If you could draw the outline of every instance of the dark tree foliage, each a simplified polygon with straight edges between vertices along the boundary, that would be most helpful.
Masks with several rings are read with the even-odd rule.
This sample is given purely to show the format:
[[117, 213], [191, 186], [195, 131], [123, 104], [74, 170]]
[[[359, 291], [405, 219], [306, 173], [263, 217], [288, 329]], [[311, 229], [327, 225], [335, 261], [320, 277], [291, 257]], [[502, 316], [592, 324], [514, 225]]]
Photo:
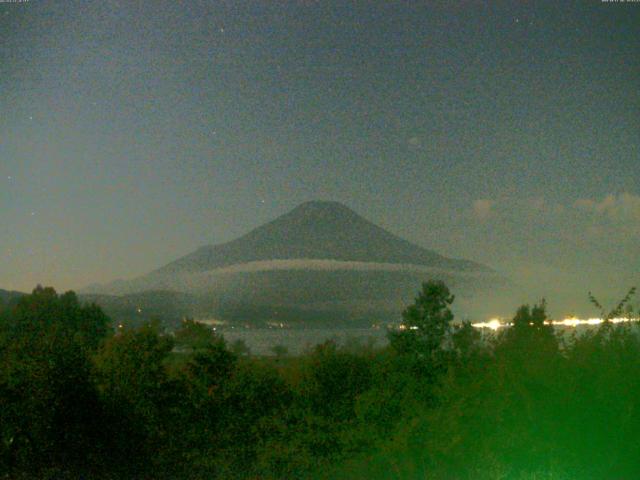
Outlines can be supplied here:
[[[32, 294], [0, 309], [0, 479], [290, 479], [294, 478], [443, 479], [631, 479], [640, 478], [640, 337], [637, 325], [608, 323], [572, 334], [556, 331], [548, 321], [545, 302], [518, 308], [510, 327], [491, 337], [466, 322], [454, 324], [450, 308], [454, 297], [443, 283], [429, 282], [403, 314], [404, 330], [390, 335], [388, 348], [326, 342], [301, 355], [286, 355], [278, 348], [270, 359], [235, 351], [208, 327], [188, 319], [171, 335], [153, 323], [111, 332], [107, 317], [95, 306], [81, 305], [73, 293], [58, 295], [53, 289], [37, 288]], [[612, 311], [617, 316], [633, 295], [633, 289]]]
[[466, 364], [476, 361], [484, 352], [481, 335], [480, 331], [476, 328], [469, 321], [465, 321], [455, 326], [451, 336], [452, 340], [453, 348], [461, 364]]
[[197, 322], [192, 319], [184, 319], [178, 329], [174, 333], [174, 338], [176, 347], [194, 350], [200, 350], [208, 346], [217, 339], [215, 333], [211, 327]]
[[[107, 334], [109, 321], [97, 306], [82, 306], [73, 292], [57, 295], [54, 289], [37, 287], [31, 295], [22, 297], [16, 305], [3, 313], [0, 344], [0, 427], [2, 458], [0, 466], [10, 476], [20, 472], [42, 477], [53, 472], [90, 472], [100, 468], [104, 458], [105, 439], [101, 430], [104, 417], [97, 393], [90, 376], [91, 368], [90, 357]], [[86, 444], [93, 444], [94, 450], [86, 451]]]
[[160, 443], [165, 432], [165, 419], [170, 408], [170, 399], [172, 392], [172, 386], [164, 363], [173, 347], [173, 340], [169, 337], [160, 335], [156, 327], [150, 324], [146, 324], [137, 329], [125, 330], [109, 340], [95, 358], [95, 376], [103, 401], [114, 421], [110, 433], [116, 441], [114, 454], [126, 460], [135, 472], [144, 472], [147, 464], [151, 461], [152, 453], [161, 447]]
[[230, 348], [236, 355], [241, 356], [245, 356], [250, 354], [251, 353], [249, 348], [244, 340], [240, 339], [236, 339], [230, 346]]
[[539, 304], [533, 306], [523, 305], [517, 311], [512, 321], [512, 327], [504, 330], [498, 339], [496, 349], [499, 354], [504, 352], [508, 357], [514, 361], [531, 364], [531, 355], [542, 356], [551, 362], [559, 353], [559, 344], [553, 326], [547, 322], [546, 303], [543, 299]]
[[282, 345], [278, 344], [271, 347], [270, 350], [278, 359], [281, 359], [289, 354], [289, 352], [288, 348]]
[[453, 302], [455, 297], [450, 292], [447, 286], [442, 281], [430, 281], [422, 284], [422, 289], [412, 305], [408, 306], [402, 313], [403, 320], [402, 324], [403, 330], [390, 333], [389, 338], [392, 347], [400, 353], [409, 353], [433, 360], [442, 349], [444, 342], [450, 332], [451, 324], [454, 317], [449, 307]]
[[311, 411], [319, 415], [340, 420], [346, 420], [354, 417], [354, 399], [369, 388], [371, 379], [369, 362], [363, 357], [338, 350], [336, 343], [332, 341], [328, 341], [314, 348], [307, 361], [305, 375], [300, 385], [301, 391], [308, 400]]
[[74, 292], [70, 291], [59, 296], [53, 288], [45, 288], [38, 286], [31, 295], [27, 295], [21, 298], [8, 316], [4, 325], [5, 337], [9, 342], [13, 340], [38, 343], [44, 339], [71, 342], [84, 350], [95, 350], [100, 342], [110, 333], [110, 321], [100, 308], [95, 305], [80, 305], [77, 297]]
[[600, 311], [600, 318], [604, 319], [606, 322], [610, 322], [612, 319], [626, 315], [630, 317], [633, 313], [633, 308], [630, 303], [636, 292], [636, 287], [632, 287], [622, 299], [611, 310], [607, 311], [593, 294], [589, 291], [589, 301]]

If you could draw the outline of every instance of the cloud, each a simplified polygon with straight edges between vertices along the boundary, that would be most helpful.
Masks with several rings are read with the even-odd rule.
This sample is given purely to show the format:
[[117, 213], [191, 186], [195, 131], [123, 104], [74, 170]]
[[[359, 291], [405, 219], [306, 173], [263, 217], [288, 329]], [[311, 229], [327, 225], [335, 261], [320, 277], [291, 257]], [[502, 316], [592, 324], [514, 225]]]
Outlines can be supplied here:
[[477, 271], [463, 272], [441, 268], [422, 265], [376, 262], [350, 261], [327, 259], [302, 259], [281, 259], [252, 261], [219, 268], [195, 274], [185, 274], [189, 276], [201, 276], [279, 270], [307, 270], [334, 271], [338, 270], [371, 271], [419, 272], [446, 275], [457, 275], [470, 278], [483, 277], [489, 278], [493, 276], [493, 272]]
[[493, 220], [498, 225], [505, 225], [511, 230], [516, 226], [528, 226], [537, 225], [549, 233], [563, 229], [570, 229], [573, 234], [579, 231], [588, 234], [601, 231], [612, 233], [619, 233], [640, 232], [640, 195], [629, 193], [622, 193], [617, 195], [608, 195], [601, 199], [581, 198], [571, 203], [564, 204], [549, 202], [543, 197], [524, 198], [482, 199], [475, 200], [472, 205], [474, 217], [481, 221]]
[[488, 218], [492, 215], [492, 209], [495, 203], [495, 201], [488, 199], [479, 199], [473, 202], [473, 207], [474, 215], [480, 220], [484, 220]]
[[609, 195], [600, 201], [589, 199], [580, 199], [575, 202], [575, 207], [582, 211], [589, 212], [596, 216], [605, 217], [614, 221], [625, 222], [640, 223], [640, 196], [628, 193], [624, 193], [617, 196]]

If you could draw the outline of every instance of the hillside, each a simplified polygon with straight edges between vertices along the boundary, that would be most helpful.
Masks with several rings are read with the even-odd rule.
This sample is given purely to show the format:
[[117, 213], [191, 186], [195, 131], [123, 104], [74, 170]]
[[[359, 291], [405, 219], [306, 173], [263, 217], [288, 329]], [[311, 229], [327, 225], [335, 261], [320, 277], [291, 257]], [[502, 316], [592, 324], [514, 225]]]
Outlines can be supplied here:
[[4, 304], [11, 303], [15, 301], [25, 294], [24, 293], [15, 291], [9, 291], [0, 289], [0, 303]]
[[[308, 202], [230, 242], [206, 246], [136, 279], [88, 287], [82, 293], [123, 296], [122, 303], [133, 294], [148, 293], [146, 304], [154, 304], [148, 299], [156, 299], [165, 306], [170, 295], [183, 294], [189, 300], [178, 302], [181, 307], [167, 309], [199, 317], [212, 317], [248, 321], [260, 320], [295, 319], [326, 317], [342, 320], [386, 317], [395, 319], [403, 305], [410, 301], [422, 281], [435, 278], [446, 281], [462, 300], [474, 297], [476, 293], [503, 284], [505, 280], [488, 267], [472, 261], [448, 258], [428, 249], [411, 243], [372, 223], [339, 202]], [[113, 306], [114, 300], [109, 298], [108, 304]], [[117, 310], [130, 310], [129, 306]]]
[[422, 265], [464, 271], [488, 271], [488, 268], [473, 262], [447, 258], [435, 252], [413, 244], [368, 221], [341, 203], [335, 202], [312, 201], [302, 204], [293, 210], [235, 240], [223, 244], [206, 246], [159, 269], [154, 274], [167, 274], [205, 271], [236, 264], [264, 260], [287, 259], [327, 259], [331, 260]]

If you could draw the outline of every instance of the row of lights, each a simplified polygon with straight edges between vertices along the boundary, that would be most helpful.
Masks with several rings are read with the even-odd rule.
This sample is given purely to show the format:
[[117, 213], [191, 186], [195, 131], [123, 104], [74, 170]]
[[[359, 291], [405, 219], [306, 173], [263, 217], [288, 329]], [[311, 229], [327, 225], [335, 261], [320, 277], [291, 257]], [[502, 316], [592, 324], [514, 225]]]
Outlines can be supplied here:
[[[562, 320], [548, 320], [544, 322], [545, 325], [575, 327], [582, 325], [593, 326], [601, 324], [605, 321], [600, 318], [580, 319], [573, 317], [569, 317]], [[500, 328], [512, 326], [512, 322], [503, 322], [499, 319], [495, 318], [485, 322], [473, 323], [472, 326], [478, 328], [488, 328], [493, 330], [497, 330]], [[640, 321], [638, 318], [629, 318], [619, 317], [608, 320], [612, 323], [616, 324], [620, 323]]]

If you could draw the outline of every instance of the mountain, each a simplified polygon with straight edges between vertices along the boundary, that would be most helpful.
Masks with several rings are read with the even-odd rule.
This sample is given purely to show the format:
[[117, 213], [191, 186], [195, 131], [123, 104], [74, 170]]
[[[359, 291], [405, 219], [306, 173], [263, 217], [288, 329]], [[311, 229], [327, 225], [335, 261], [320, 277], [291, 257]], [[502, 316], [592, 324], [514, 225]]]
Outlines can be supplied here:
[[143, 292], [118, 296], [111, 295], [89, 294], [85, 293], [79, 295], [81, 302], [98, 304], [115, 323], [126, 323], [130, 325], [139, 324], [146, 320], [158, 319], [166, 326], [171, 328], [176, 327], [183, 316], [191, 314], [199, 299], [186, 293], [167, 291], [145, 291]]
[[303, 204], [275, 220], [253, 230], [240, 238], [220, 245], [206, 246], [157, 270], [157, 274], [168, 274], [205, 271], [241, 263], [282, 259], [314, 259], [420, 265], [466, 271], [489, 271], [487, 267], [469, 261], [449, 259], [398, 237], [368, 221], [341, 203], [333, 202], [312, 201]]
[[402, 306], [412, 299], [421, 282], [431, 278], [443, 279], [464, 298], [503, 281], [491, 268], [472, 261], [448, 258], [433, 251], [411, 243], [368, 221], [339, 202], [310, 201], [230, 242], [203, 247], [144, 276], [128, 281], [118, 281], [108, 285], [87, 287], [83, 293], [118, 295], [129, 295], [142, 292], [178, 292], [191, 296], [189, 314], [207, 317], [224, 317], [239, 320], [316, 317], [322, 312], [333, 318], [371, 318], [381, 312], [397, 314]]
[[25, 295], [24, 293], [15, 291], [9, 291], [0, 289], [0, 304], [8, 304], [18, 300], [21, 296]]

